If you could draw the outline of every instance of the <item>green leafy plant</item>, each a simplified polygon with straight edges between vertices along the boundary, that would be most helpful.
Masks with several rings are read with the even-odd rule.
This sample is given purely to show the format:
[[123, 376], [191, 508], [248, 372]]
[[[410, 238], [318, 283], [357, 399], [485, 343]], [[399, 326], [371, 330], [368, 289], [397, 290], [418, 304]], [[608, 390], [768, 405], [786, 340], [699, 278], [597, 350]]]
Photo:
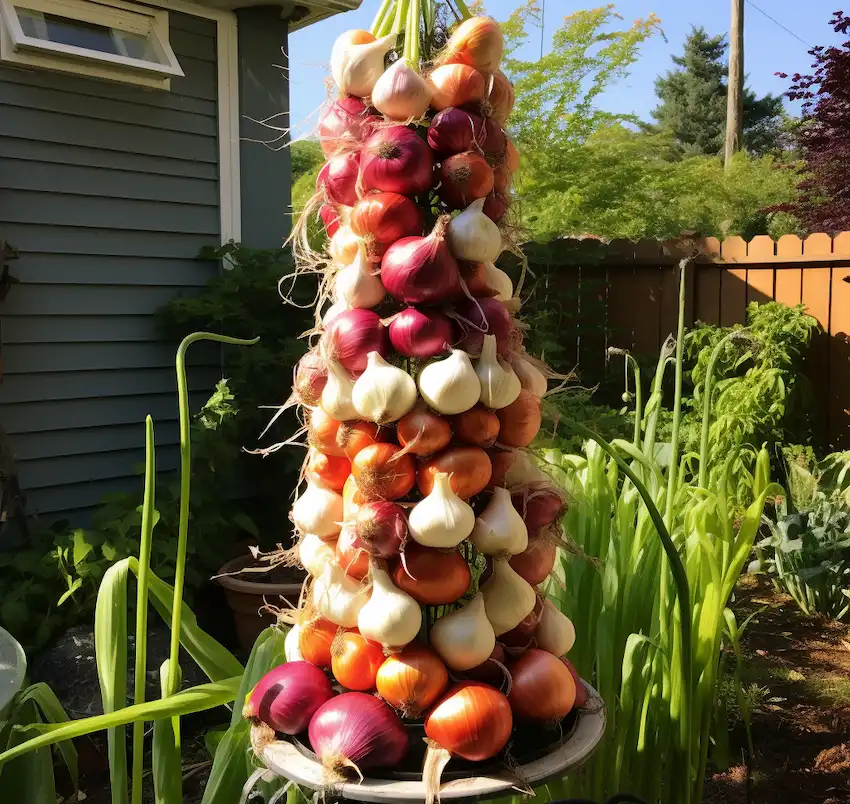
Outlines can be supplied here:
[[750, 571], [767, 575], [776, 588], [789, 594], [806, 615], [818, 613], [840, 620], [850, 616], [850, 512], [838, 495], [830, 497], [817, 491], [807, 506], [799, 510], [789, 510], [787, 499], [783, 498], [777, 506], [775, 518], [764, 517], [770, 534], [757, 544], [757, 559], [750, 564]]
[[[741, 633], [726, 606], [756, 538], [766, 498], [780, 489], [769, 482], [769, 454], [761, 449], [750, 487], [750, 501], [739, 519], [728, 496], [729, 467], [712, 474], [695, 471], [709, 459], [706, 442], [697, 456], [682, 452], [683, 319], [684, 275], [682, 271], [679, 330], [676, 343], [662, 350], [648, 400], [637, 398], [637, 425], [631, 440], [617, 439], [609, 442], [564, 416], [563, 423], [587, 439], [582, 452], [569, 455], [556, 448], [542, 450], [543, 465], [566, 489], [572, 500], [563, 524], [566, 534], [577, 544], [577, 555], [564, 555], [558, 580], [547, 591], [576, 625], [577, 643], [569, 655], [582, 675], [592, 679], [608, 706], [608, 728], [601, 748], [579, 776], [549, 787], [550, 796], [581, 795], [594, 800], [626, 790], [653, 802], [700, 803], [711, 735], [719, 728], [715, 712], [724, 639], [735, 645]], [[657, 426], [666, 369], [672, 366], [675, 374], [673, 416], [669, 446], [662, 460], [658, 449]], [[704, 415], [711, 420], [712, 408], [704, 405]]]

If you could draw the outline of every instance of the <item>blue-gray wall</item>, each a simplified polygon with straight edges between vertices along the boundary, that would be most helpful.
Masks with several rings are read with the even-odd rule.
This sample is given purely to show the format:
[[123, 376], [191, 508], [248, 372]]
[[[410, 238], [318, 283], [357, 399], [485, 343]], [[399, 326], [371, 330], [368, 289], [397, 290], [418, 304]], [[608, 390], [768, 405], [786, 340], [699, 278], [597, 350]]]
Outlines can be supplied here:
[[[171, 42], [187, 77], [172, 80], [171, 92], [148, 90], [55, 73], [0, 68], [0, 237], [17, 246], [22, 254], [11, 270], [21, 280], [0, 308], [5, 379], [0, 387], [0, 425], [8, 432], [17, 456], [20, 483], [28, 499], [28, 510], [51, 519], [69, 514], [78, 519], [107, 492], [137, 483], [133, 467], [142, 460], [143, 420], [148, 412], [156, 418], [159, 468], [175, 466], [177, 436], [173, 344], [159, 341], [151, 314], [174, 295], [196, 293], [218, 269], [193, 259], [201, 247], [219, 243], [216, 29], [214, 22], [171, 12]], [[201, 397], [220, 374], [215, 349], [201, 354], [190, 381]]]

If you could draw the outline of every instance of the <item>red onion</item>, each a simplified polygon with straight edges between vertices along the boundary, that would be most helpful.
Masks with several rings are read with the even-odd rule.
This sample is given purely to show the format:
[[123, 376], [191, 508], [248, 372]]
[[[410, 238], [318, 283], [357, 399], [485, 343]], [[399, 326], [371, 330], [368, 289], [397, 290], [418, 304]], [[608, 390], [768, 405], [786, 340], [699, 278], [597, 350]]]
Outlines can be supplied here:
[[512, 326], [510, 315], [503, 303], [491, 298], [476, 298], [475, 300], [465, 299], [458, 305], [456, 310], [460, 326], [464, 333], [460, 348], [472, 355], [480, 354], [483, 343], [484, 335], [491, 334], [496, 336], [498, 356], [505, 357], [510, 349], [510, 338]]
[[504, 193], [510, 185], [512, 180], [512, 173], [505, 164], [494, 166], [494, 191], [497, 193]]
[[357, 181], [360, 159], [360, 152], [352, 152], [331, 157], [319, 173], [316, 184], [317, 191], [321, 191], [324, 186], [328, 196], [333, 202], [347, 206], [352, 206], [358, 202], [357, 189]]
[[380, 117], [369, 113], [368, 107], [358, 98], [348, 96], [340, 98], [326, 106], [320, 117], [317, 129], [322, 148], [326, 156], [331, 156], [344, 147], [357, 145], [371, 132], [375, 123], [380, 121]]
[[329, 774], [336, 776], [352, 769], [352, 764], [360, 770], [398, 765], [409, 751], [409, 740], [404, 725], [390, 706], [372, 695], [360, 692], [349, 692], [338, 696], [325, 703], [315, 714], [309, 724], [309, 742]]
[[388, 246], [402, 238], [421, 235], [423, 228], [423, 213], [411, 198], [391, 192], [378, 192], [366, 195], [355, 205], [350, 217], [351, 230], [364, 240], [369, 257], [378, 262]]
[[403, 509], [396, 503], [384, 501], [377, 501], [364, 504], [359, 508], [354, 529], [361, 547], [372, 556], [382, 559], [388, 559], [398, 555], [407, 537], [408, 530], [406, 517]]
[[486, 133], [483, 119], [478, 115], [459, 108], [448, 108], [435, 115], [428, 130], [428, 142], [431, 147], [438, 155], [445, 156], [476, 149], [484, 140]]
[[328, 237], [333, 237], [341, 224], [341, 217], [338, 209], [333, 204], [323, 204], [319, 212], [320, 217], [324, 225]]
[[560, 520], [566, 511], [566, 505], [564, 499], [556, 489], [545, 485], [541, 488], [533, 489], [525, 489], [512, 495], [512, 501], [515, 508], [522, 516], [530, 532], [535, 532], [551, 524], [556, 520]]
[[316, 712], [334, 696], [331, 685], [326, 675], [317, 667], [305, 661], [287, 662], [265, 674], [248, 695], [243, 711], [243, 717], [266, 724], [277, 732], [294, 735], [305, 730]]
[[454, 326], [452, 320], [440, 312], [409, 307], [402, 311], [392, 319], [389, 325], [389, 336], [391, 344], [396, 351], [405, 356], [425, 359], [437, 356], [450, 348], [455, 339]]
[[492, 118], [487, 117], [484, 122], [485, 136], [480, 148], [488, 159], [501, 162], [505, 153], [507, 145], [507, 137], [499, 124]]
[[511, 557], [509, 562], [512, 569], [532, 586], [543, 583], [549, 576], [553, 569], [557, 559], [557, 544], [545, 532], [537, 535], [529, 537], [529, 542], [526, 550]]
[[509, 205], [508, 200], [504, 194], [495, 192], [491, 192], [487, 197], [484, 204], [483, 209], [484, 214], [496, 223], [500, 223], [507, 213]]
[[317, 351], [313, 350], [303, 355], [296, 366], [295, 374], [294, 389], [300, 401], [305, 405], [312, 407], [318, 405], [323, 390], [327, 382], [328, 372], [326, 362]]
[[566, 666], [574, 680], [576, 687], [575, 708], [585, 708], [589, 698], [589, 694], [576, 669], [566, 657], [563, 657], [559, 660]]
[[507, 659], [507, 655], [504, 647], [501, 643], [497, 641], [489, 658], [479, 665], [467, 671], [464, 675], [470, 678], [488, 683], [494, 685], [499, 685], [504, 679], [504, 673], [499, 664], [505, 665]]
[[404, 195], [415, 195], [429, 189], [433, 183], [433, 153], [426, 142], [412, 130], [400, 125], [381, 128], [370, 136], [363, 146], [360, 167], [360, 174], [363, 191], [378, 190], [398, 193]]
[[387, 357], [389, 350], [389, 341], [387, 331], [377, 314], [371, 310], [363, 309], [344, 310], [333, 317], [327, 326], [322, 341], [326, 355], [340, 362], [349, 371], [355, 373], [365, 371], [369, 351], [376, 351], [383, 357]]
[[438, 176], [441, 182], [438, 192], [441, 200], [451, 209], [464, 209], [473, 201], [487, 196], [493, 190], [493, 170], [482, 156], [471, 152], [465, 152], [449, 157], [442, 162], [438, 170]]
[[382, 263], [381, 279], [388, 293], [398, 300], [411, 304], [428, 304], [437, 303], [458, 296], [461, 291], [459, 265], [449, 250], [445, 237], [445, 233], [449, 220], [448, 216], [443, 216], [437, 222], [429, 236], [404, 238], [395, 243], [386, 251]]

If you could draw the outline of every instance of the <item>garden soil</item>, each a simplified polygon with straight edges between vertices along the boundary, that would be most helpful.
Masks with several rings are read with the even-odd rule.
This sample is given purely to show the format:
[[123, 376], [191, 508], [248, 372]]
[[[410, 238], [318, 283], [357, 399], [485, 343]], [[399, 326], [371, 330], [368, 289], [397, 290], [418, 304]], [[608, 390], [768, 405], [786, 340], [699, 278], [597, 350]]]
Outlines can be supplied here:
[[825, 618], [804, 616], [788, 596], [775, 592], [770, 585], [749, 578], [741, 579], [733, 606], [740, 624], [752, 612], [759, 612], [745, 633], [742, 646], [745, 654], [744, 685], [756, 684], [763, 689], [752, 722], [755, 757], [747, 761], [745, 733], [740, 723], [735, 731], [735, 744], [739, 763], [726, 772], [714, 775], [707, 781], [704, 804], [850, 804], [850, 627]]

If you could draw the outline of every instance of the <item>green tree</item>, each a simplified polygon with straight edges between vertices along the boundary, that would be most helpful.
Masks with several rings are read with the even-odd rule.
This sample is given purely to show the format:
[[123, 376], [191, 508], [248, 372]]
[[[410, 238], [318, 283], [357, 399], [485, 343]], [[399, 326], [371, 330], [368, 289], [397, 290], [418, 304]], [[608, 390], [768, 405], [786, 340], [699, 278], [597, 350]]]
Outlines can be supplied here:
[[324, 164], [325, 158], [319, 143], [314, 141], [306, 140], [296, 140], [290, 146], [292, 179], [293, 183], [304, 174], [314, 172]]
[[[683, 54], [672, 58], [676, 68], [656, 79], [656, 94], [662, 103], [651, 113], [657, 122], [655, 129], [670, 136], [686, 153], [719, 154], [724, 146], [727, 99], [728, 65], [725, 58], [728, 46], [724, 36], [709, 36], [702, 27], [693, 27], [685, 42]], [[781, 98], [769, 94], [758, 99], [750, 88], [744, 88], [744, 145], [751, 153], [764, 153], [776, 149], [782, 132], [783, 110]]]

